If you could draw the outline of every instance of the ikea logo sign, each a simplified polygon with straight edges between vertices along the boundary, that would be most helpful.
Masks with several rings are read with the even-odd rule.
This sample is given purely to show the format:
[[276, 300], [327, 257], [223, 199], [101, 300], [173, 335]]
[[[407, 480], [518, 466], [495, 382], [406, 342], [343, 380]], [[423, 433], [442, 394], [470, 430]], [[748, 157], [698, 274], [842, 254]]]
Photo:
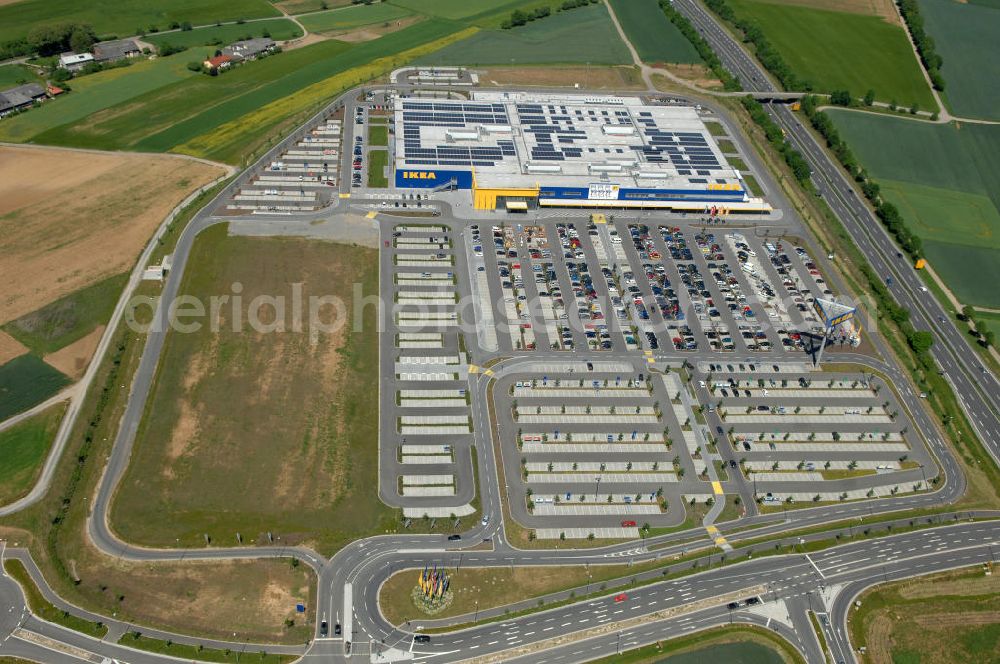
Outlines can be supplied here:
[[402, 174], [403, 179], [433, 180], [437, 180], [437, 174], [432, 171], [405, 171]]

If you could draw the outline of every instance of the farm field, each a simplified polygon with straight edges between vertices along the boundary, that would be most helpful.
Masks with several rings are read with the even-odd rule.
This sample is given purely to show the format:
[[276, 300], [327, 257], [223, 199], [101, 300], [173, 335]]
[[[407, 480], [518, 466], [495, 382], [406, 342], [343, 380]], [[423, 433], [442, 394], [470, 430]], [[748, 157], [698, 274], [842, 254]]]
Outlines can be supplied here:
[[886, 197], [899, 207], [911, 228], [923, 239], [926, 256], [961, 302], [986, 307], [1000, 307], [1000, 295], [993, 286], [1000, 278], [1000, 127], [968, 124], [937, 125], [878, 115], [833, 110], [828, 112], [859, 159], [879, 182]]
[[86, 336], [96, 328], [108, 321], [129, 275], [123, 273], [109, 277], [65, 296], [3, 325], [2, 329], [37, 354], [43, 355], [57, 351]]
[[59, 404], [44, 411], [9, 429], [0, 432], [0, 505], [6, 505], [28, 493], [41, 471], [42, 466], [53, 441], [65, 410], [65, 404]]
[[[173, 150], [236, 163], [266, 140], [265, 133], [274, 130], [296, 113], [316, 106], [341, 90], [389, 70], [406, 60], [446, 42], [456, 26], [448, 22], [427, 21], [370, 42], [350, 45], [335, 41], [326, 41], [272, 56], [217, 77], [193, 74], [195, 78], [161, 86], [133, 98], [126, 104], [108, 107], [31, 137], [34, 141], [79, 147], [157, 151]], [[190, 60], [190, 56], [182, 53], [175, 56]]]
[[874, 89], [877, 99], [896, 102], [907, 107], [917, 102], [924, 109], [933, 108], [933, 98], [903, 28], [877, 16], [851, 12], [832, 11], [782, 2], [759, 0], [729, 0], [739, 16], [751, 19], [761, 28], [792, 69], [816, 91], [849, 90], [854, 96], [863, 96], [868, 89]]
[[281, 15], [267, 0], [239, 0], [233, 3], [222, 0], [95, 0], [84, 2], [73, 0], [23, 0], [13, 4], [0, 4], [0, 43], [25, 36], [33, 27], [55, 23], [88, 23], [100, 34], [134, 35], [140, 29], [147, 29], [152, 25], [164, 30], [172, 22], [188, 21], [195, 25]]
[[925, 21], [925, 28], [935, 41], [937, 50], [944, 62], [941, 70], [946, 82], [945, 99], [952, 112], [958, 116], [998, 120], [1000, 116], [1000, 87], [985, 82], [1000, 80], [1000, 42], [997, 38], [997, 31], [1000, 24], [1000, 2], [961, 3], [950, 0], [920, 0], [920, 9]]
[[465, 19], [483, 14], [498, 12], [504, 10], [512, 11], [519, 6], [525, 4], [524, 0], [400, 0], [393, 0], [393, 4], [410, 9], [417, 12], [452, 20]]
[[1000, 621], [996, 609], [1000, 593], [1000, 577], [985, 576], [981, 567], [977, 566], [878, 587], [860, 596], [861, 608], [852, 608], [849, 618], [853, 644], [867, 646], [867, 662], [889, 661], [903, 663], [942, 664], [959, 661], [995, 662], [1000, 642]]
[[20, 356], [0, 366], [0, 421], [45, 401], [70, 383], [69, 378], [55, 369], [33, 354], [28, 353]]
[[484, 86], [497, 85], [543, 86], [548, 87], [571, 87], [576, 83], [585, 89], [610, 89], [614, 90], [633, 89], [643, 89], [638, 71], [634, 66], [589, 67], [575, 66], [536, 67], [531, 66], [519, 67], [491, 67], [483, 72], [480, 77], [480, 84]]
[[[11, 321], [88, 286], [130, 269], [161, 220], [191, 191], [223, 174], [222, 168], [175, 157], [93, 153], [31, 147], [0, 147], [0, 273], [6, 275], [0, 310], [0, 322]], [[57, 334], [46, 341], [25, 339], [47, 352], [86, 333], [86, 326], [72, 327], [65, 337]], [[145, 192], [140, 199], [133, 195], [136, 190]], [[58, 171], [60, 178], [48, 177]]]
[[188, 70], [185, 65], [192, 60], [192, 53], [183, 52], [171, 56], [135, 62], [131, 65], [81, 77], [72, 81], [72, 93], [60, 97], [28, 113], [5, 119], [0, 125], [0, 140], [14, 142], [27, 142], [39, 134], [55, 127], [75, 122], [93, 113], [124, 103], [167, 85], [200, 76]]
[[23, 81], [29, 83], [41, 81], [32, 68], [26, 66], [21, 64], [12, 64], [0, 66], [0, 90], [2, 90], [21, 85]]
[[[165, 44], [176, 46], [193, 47], [205, 45], [227, 45], [235, 41], [252, 37], [262, 37], [265, 33], [277, 42], [301, 37], [303, 32], [294, 22], [288, 19], [279, 18], [270, 20], [258, 21], [241, 24], [232, 24], [199, 28], [188, 31], [176, 31], [147, 36], [143, 40], [161, 47]], [[188, 54], [189, 59], [196, 59], [206, 55], [199, 52], [192, 52]]]
[[323, 10], [324, 3], [327, 8], [333, 8], [350, 5], [352, 0], [280, 0], [273, 3], [278, 9], [287, 14], [292, 14], [292, 15]]
[[414, 13], [406, 8], [387, 3], [381, 3], [372, 5], [362, 5], [309, 14], [300, 18], [300, 22], [309, 32], [330, 32], [346, 30], [366, 25], [398, 20], [409, 16]]
[[579, 63], [606, 64], [631, 64], [631, 58], [625, 45], [618, 37], [606, 8], [602, 3], [558, 13], [511, 30], [486, 29], [461, 42], [456, 43], [418, 60], [419, 64], [438, 65], [514, 65]]
[[691, 44], [664, 14], [657, 0], [612, 0], [611, 4], [622, 27], [641, 58], [644, 62], [701, 63], [701, 58]]
[[[318, 315], [328, 325], [342, 315], [349, 325], [311, 340], [308, 322], [301, 332], [253, 332], [247, 311], [241, 312], [241, 325], [234, 332], [232, 307], [222, 307], [217, 333], [207, 324], [193, 334], [170, 333], [129, 467], [113, 504], [111, 518], [117, 532], [131, 541], [157, 546], [204, 546], [203, 534], [229, 539], [238, 531], [248, 540], [272, 532], [280, 534], [283, 543], [307, 542], [325, 552], [361, 535], [392, 528], [392, 513], [370, 489], [377, 481], [377, 419], [370, 417], [370, 404], [377, 402], [377, 339], [374, 307], [364, 309], [362, 332], [352, 332], [354, 283], [362, 284], [364, 294], [377, 293], [377, 251], [313, 240], [228, 237], [225, 224], [205, 230], [196, 242], [180, 291], [202, 297], [229, 292], [234, 281], [241, 281], [244, 304], [259, 294], [290, 296], [290, 283], [303, 282], [303, 303], [313, 294], [333, 295], [346, 304], [345, 312], [326, 306]], [[274, 323], [273, 310], [265, 307], [261, 321]], [[233, 402], [247, 403], [247, 408], [233, 410]]]

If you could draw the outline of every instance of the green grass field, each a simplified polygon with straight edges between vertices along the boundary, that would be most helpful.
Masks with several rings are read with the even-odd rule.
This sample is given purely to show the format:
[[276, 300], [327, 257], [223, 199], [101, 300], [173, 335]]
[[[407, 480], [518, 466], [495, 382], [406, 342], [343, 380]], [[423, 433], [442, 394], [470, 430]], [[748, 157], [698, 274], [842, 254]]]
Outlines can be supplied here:
[[388, 161], [388, 152], [385, 150], [370, 150], [368, 153], [368, 186], [374, 188], [384, 188], [388, 186], [388, 177], [386, 173], [386, 168]]
[[1000, 307], [1000, 293], [992, 286], [1000, 280], [1000, 127], [983, 125], [936, 125], [887, 116], [831, 110], [830, 116], [861, 161], [881, 185], [886, 198], [898, 206], [910, 226], [924, 241], [925, 251], [933, 266], [960, 300], [968, 304]]
[[952, 112], [959, 116], [998, 120], [1000, 116], [1000, 87], [994, 83], [1000, 79], [1000, 41], [997, 36], [1000, 25], [1000, 0], [964, 4], [950, 0], [920, 0], [921, 13], [925, 20], [925, 29], [934, 38], [937, 50], [945, 62], [941, 70], [946, 82], [945, 97]]
[[976, 319], [981, 327], [983, 326], [992, 331], [997, 338], [1000, 338], [1000, 313], [982, 312], [976, 312]]
[[[243, 324], [233, 331], [233, 310], [225, 306], [221, 313], [225, 320], [216, 334], [207, 325], [193, 334], [170, 333], [129, 467], [111, 511], [115, 530], [131, 541], [157, 545], [203, 542], [202, 533], [230, 542], [237, 531], [248, 541], [272, 530], [286, 542], [308, 541], [326, 551], [358, 536], [393, 528], [392, 513], [377, 497], [378, 421], [369, 415], [378, 398], [378, 344], [375, 308], [363, 309], [361, 332], [353, 332], [353, 287], [356, 282], [367, 296], [378, 291], [378, 258], [375, 250], [312, 240], [228, 237], [225, 224], [201, 233], [192, 250], [191, 270], [186, 271], [180, 291], [202, 297], [227, 292], [235, 280], [243, 284], [244, 304], [260, 293], [289, 296], [289, 283], [304, 282], [304, 302], [311, 294], [334, 295], [346, 304], [347, 328], [311, 339], [308, 321], [301, 331], [263, 333], [250, 328], [248, 312], [241, 312]], [[338, 316], [329, 305], [319, 314], [325, 323]]]
[[71, 382], [69, 378], [46, 363], [34, 354], [29, 353], [20, 356], [0, 366], [0, 421], [43, 402]]
[[525, 0], [400, 0], [393, 0], [393, 4], [411, 9], [416, 12], [453, 20], [464, 19], [506, 9], [508, 13], [518, 6], [525, 4]]
[[383, 2], [378, 4], [368, 5], [361, 5], [309, 14], [299, 19], [305, 28], [311, 32], [327, 32], [348, 30], [361, 26], [398, 20], [414, 14], [411, 10]]
[[5, 119], [0, 125], [0, 140], [15, 142], [27, 142], [41, 133], [59, 126], [72, 124], [90, 115], [102, 112], [119, 104], [125, 104], [152, 91], [186, 79], [192, 79], [200, 75], [186, 70], [186, 64], [193, 59], [191, 53], [184, 52], [167, 57], [137, 62], [128, 67], [114, 69], [86, 76], [72, 81], [73, 91], [26, 113]]
[[702, 61], [692, 45], [666, 17], [656, 0], [611, 0], [611, 4], [622, 27], [643, 61], [648, 62], [701, 63]]
[[[127, 149], [158, 152], [170, 150], [201, 135], [212, 136], [220, 125], [240, 118], [278, 100], [296, 102], [296, 91], [378, 59], [416, 47], [456, 31], [451, 22], [425, 21], [419, 24], [372, 41], [351, 45], [335, 41], [325, 41], [254, 62], [217, 77], [193, 74], [194, 78], [156, 87], [145, 94], [133, 97], [126, 106], [96, 112], [32, 136], [19, 134], [19, 140], [31, 139], [40, 142], [99, 149]], [[249, 146], [248, 133], [257, 138], [282, 122], [288, 115], [269, 113], [266, 125], [244, 127], [245, 131], [214, 153], [201, 155], [237, 163]], [[183, 63], [191, 59], [189, 54], [182, 53], [166, 59], [181, 58]], [[32, 113], [17, 117], [29, 119], [36, 114]]]
[[81, 290], [70, 294], [46, 306], [3, 325], [2, 329], [33, 351], [41, 355], [54, 352], [87, 335], [98, 326], [107, 323], [128, 277], [127, 273], [108, 278]]
[[65, 410], [65, 404], [59, 404], [48, 409], [9, 429], [0, 432], [0, 505], [6, 505], [24, 495], [31, 489], [41, 469], [55, 436]]
[[598, 4], [554, 14], [550, 17], [532, 22], [525, 26], [508, 30], [492, 29], [484, 30], [461, 42], [452, 45], [419, 60], [420, 64], [447, 65], [506, 65], [561, 64], [570, 63], [615, 64], [632, 63], [627, 48], [618, 37], [604, 4]]
[[[276, 19], [239, 24], [232, 24], [199, 28], [188, 31], [179, 31], [149, 36], [144, 40], [161, 47], [166, 44], [191, 48], [206, 45], [227, 45], [233, 42], [250, 37], [262, 37], [266, 33], [273, 39], [277, 41], [289, 40], [302, 36], [303, 32], [294, 22], [288, 19]], [[196, 59], [208, 54], [195, 51], [188, 54], [190, 59]]]
[[933, 99], [905, 33], [901, 27], [892, 25], [875, 16], [815, 9], [787, 4], [774, 4], [761, 0], [730, 0], [738, 15], [753, 19], [764, 31], [770, 41], [800, 78], [811, 83], [816, 91], [848, 90], [854, 95], [860, 97], [873, 88], [878, 99], [888, 101], [895, 100], [902, 105], [909, 106], [915, 102], [925, 109], [932, 108]]
[[24, 65], [18, 64], [0, 66], [0, 90], [6, 89], [20, 85], [24, 83], [41, 82], [41, 79], [35, 74], [35, 70]]
[[223, 0], [97, 0], [23, 0], [12, 4], [0, 5], [0, 43], [25, 36], [33, 27], [62, 23], [89, 23], [100, 35], [113, 34], [123, 37], [136, 34], [137, 30], [155, 26], [165, 30], [170, 23], [188, 21], [197, 26], [214, 22], [277, 16], [281, 14], [266, 0], [240, 0], [234, 3]]
[[369, 133], [369, 144], [373, 146], [388, 146], [388, 127], [385, 125], [377, 125], [369, 124], [368, 135]]

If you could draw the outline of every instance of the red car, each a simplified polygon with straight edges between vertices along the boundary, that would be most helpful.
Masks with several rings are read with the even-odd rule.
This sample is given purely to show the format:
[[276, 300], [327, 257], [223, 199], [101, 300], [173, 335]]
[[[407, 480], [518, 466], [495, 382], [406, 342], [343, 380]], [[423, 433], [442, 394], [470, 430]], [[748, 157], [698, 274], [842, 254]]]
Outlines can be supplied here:
[[636, 521], [630, 520], [625, 520], [621, 522], [621, 526], [624, 527], [633, 527], [637, 526]]
[[616, 603], [620, 603], [626, 600], [627, 600], [627, 596], [625, 593], [621, 593], [615, 596], [614, 595], [614, 600]]

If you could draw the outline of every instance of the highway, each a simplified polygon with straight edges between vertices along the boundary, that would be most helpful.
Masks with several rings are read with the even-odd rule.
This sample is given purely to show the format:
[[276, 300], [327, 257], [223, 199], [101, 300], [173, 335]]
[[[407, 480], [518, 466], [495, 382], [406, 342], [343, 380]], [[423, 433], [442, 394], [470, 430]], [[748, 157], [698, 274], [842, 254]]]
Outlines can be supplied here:
[[[910, 310], [912, 322], [917, 329], [930, 331], [936, 340], [931, 353], [953, 387], [974, 428], [995, 462], [1000, 464], [1000, 408], [996, 397], [1000, 394], [1000, 382], [987, 370], [937, 299], [927, 290], [907, 259], [897, 257], [899, 250], [857, 192], [841, 167], [830, 157], [798, 116], [787, 105], [765, 105], [768, 114], [786, 131], [786, 137], [806, 158], [813, 170], [813, 180], [818, 190], [847, 229], [853, 240], [877, 274], [892, 276], [894, 283], [890, 288], [898, 302]], [[740, 81], [746, 90], [757, 92], [777, 91], [764, 69], [737, 42], [713, 14], [695, 0], [675, 0], [675, 6], [692, 22], [711, 45], [724, 64]]]

